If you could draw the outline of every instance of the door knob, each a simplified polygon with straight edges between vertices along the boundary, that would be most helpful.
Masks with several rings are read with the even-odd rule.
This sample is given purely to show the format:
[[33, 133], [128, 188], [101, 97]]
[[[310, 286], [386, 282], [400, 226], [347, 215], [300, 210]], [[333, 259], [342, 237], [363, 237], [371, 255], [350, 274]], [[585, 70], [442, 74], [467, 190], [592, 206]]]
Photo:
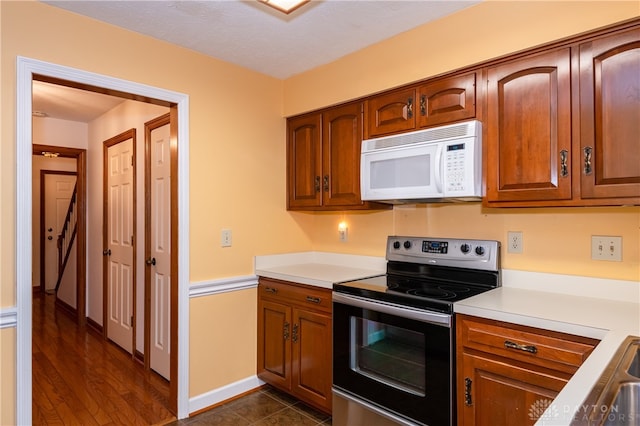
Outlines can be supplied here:
[[111, 254], [111, 250], [110, 249], [107, 249], [103, 250], [103, 255], [108, 256], [112, 255]]
[[155, 266], [156, 264], [156, 260], [153, 256], [152, 258], [150, 258], [146, 260], [146, 264], [149, 265]]

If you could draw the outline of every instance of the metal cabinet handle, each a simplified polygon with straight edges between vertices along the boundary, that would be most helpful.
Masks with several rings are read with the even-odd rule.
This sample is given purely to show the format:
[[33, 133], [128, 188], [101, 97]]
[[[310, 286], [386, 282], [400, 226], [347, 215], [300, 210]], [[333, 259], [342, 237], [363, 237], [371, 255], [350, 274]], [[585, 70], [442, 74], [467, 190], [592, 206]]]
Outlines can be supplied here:
[[321, 303], [321, 298], [310, 296], [306, 296], [306, 301], [312, 303], [318, 304]]
[[298, 324], [294, 324], [293, 327], [292, 337], [292, 341], [295, 343], [297, 343], [298, 339]]
[[421, 116], [425, 116], [426, 114], [426, 95], [421, 95], [420, 100], [420, 112]]
[[326, 174], [323, 178], [323, 187], [324, 191], [329, 191], [329, 176], [327, 175]]
[[530, 345], [523, 345], [519, 344], [509, 341], [505, 341], [504, 344], [505, 348], [509, 349], [513, 349], [528, 352], [533, 354], [537, 354], [537, 350], [536, 346]]
[[406, 110], [407, 108], [407, 118], [410, 119], [413, 117], [413, 97], [412, 99], [411, 97], [407, 99]]
[[567, 162], [568, 160], [568, 151], [566, 150], [562, 150], [560, 151], [561, 169], [561, 177], [566, 177], [569, 175]]
[[146, 264], [149, 265], [155, 266], [156, 265], [156, 261], [155, 257], [151, 257], [153, 258], [150, 258], [146, 260]]
[[290, 324], [287, 322], [285, 322], [284, 327], [283, 333], [283, 337], [285, 341], [289, 339], [289, 330]]
[[592, 169], [592, 160], [593, 148], [590, 146], [588, 146], [584, 148], [584, 174], [587, 175], [591, 175], [593, 170]]
[[316, 193], [320, 192], [320, 176], [315, 176], [314, 185], [315, 191]]
[[53, 240], [53, 238], [50, 234], [47, 238], [49, 240]]
[[472, 380], [468, 377], [464, 380], [465, 384], [464, 397], [465, 404], [466, 406], [470, 406], [474, 403], [472, 403], [472, 397], [471, 390]]
[[268, 293], [277, 294], [278, 290], [277, 288], [267, 287], [265, 287], [265, 291]]

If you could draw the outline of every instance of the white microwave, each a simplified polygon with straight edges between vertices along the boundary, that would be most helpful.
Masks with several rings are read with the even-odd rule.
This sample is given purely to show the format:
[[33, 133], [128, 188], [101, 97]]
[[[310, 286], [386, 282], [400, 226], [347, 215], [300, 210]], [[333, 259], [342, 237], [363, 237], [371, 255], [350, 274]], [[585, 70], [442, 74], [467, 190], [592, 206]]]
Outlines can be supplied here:
[[479, 201], [482, 196], [482, 130], [480, 121], [475, 120], [465, 122], [401, 134], [365, 140], [362, 143], [361, 156], [361, 199], [395, 204], [408, 203], [457, 201]]

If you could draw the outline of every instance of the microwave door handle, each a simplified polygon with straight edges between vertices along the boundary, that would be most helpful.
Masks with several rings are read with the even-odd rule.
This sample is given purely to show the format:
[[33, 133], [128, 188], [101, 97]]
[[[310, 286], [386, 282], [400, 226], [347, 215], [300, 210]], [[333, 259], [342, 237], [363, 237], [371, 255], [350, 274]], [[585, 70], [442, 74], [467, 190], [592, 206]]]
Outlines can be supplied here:
[[444, 195], [444, 192], [442, 188], [442, 159], [443, 145], [438, 143], [435, 158], [435, 180], [436, 188], [439, 194]]

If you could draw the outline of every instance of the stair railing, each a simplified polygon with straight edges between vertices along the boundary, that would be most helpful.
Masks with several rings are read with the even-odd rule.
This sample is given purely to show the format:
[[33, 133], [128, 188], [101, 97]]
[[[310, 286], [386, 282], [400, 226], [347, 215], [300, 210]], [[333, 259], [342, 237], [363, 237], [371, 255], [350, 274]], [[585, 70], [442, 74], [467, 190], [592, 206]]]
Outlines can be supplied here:
[[77, 193], [77, 184], [76, 182], [62, 229], [57, 239], [58, 259], [58, 275], [55, 290], [56, 295], [59, 288], [63, 277], [75, 238], [77, 229], [77, 211], [76, 207]]

